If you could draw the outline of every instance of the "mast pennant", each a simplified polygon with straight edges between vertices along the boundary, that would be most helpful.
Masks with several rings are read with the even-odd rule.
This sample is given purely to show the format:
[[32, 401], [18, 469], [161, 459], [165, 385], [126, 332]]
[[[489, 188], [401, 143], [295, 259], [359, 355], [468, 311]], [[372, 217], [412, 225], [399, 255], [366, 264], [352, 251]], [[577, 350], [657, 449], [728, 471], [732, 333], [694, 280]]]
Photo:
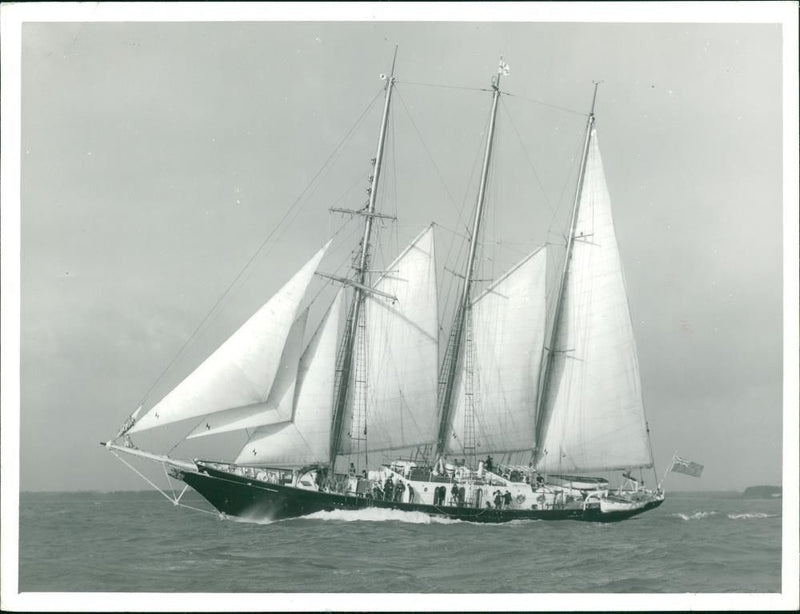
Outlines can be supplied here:
[[176, 387], [130, 428], [129, 434], [225, 410], [267, 403], [281, 363], [281, 358], [299, 307], [315, 271], [330, 244], [330, 240], [264, 305]]

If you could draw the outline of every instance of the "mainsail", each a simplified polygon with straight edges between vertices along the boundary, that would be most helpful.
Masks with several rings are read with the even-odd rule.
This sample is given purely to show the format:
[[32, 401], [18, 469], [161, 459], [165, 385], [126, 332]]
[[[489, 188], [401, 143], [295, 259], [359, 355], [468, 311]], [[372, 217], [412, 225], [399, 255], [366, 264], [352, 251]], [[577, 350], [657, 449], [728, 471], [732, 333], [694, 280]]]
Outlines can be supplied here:
[[566, 269], [561, 308], [555, 317], [551, 353], [551, 369], [543, 390], [537, 438], [537, 469], [546, 472], [598, 471], [652, 465], [640, 383], [639, 369], [629, 309], [612, 217], [608, 192], [595, 130], [592, 128], [574, 228], [571, 256]]
[[266, 402], [279, 369], [281, 356], [301, 302], [314, 273], [330, 243], [327, 243], [264, 305], [176, 387], [130, 428], [131, 433], [234, 408], [246, 407]]
[[326, 463], [329, 459], [330, 434], [338, 331], [341, 315], [342, 291], [339, 292], [299, 361], [297, 383], [294, 396], [292, 421], [260, 427], [240, 452], [236, 460], [239, 464], [265, 464], [276, 467], [291, 466], [300, 466], [313, 463]]
[[[365, 299], [364, 325], [358, 333], [365, 335], [364, 343], [355, 343], [366, 351], [366, 356], [355, 357], [366, 365], [364, 371], [365, 385], [353, 387], [353, 398], [345, 413], [344, 426], [351, 431], [341, 438], [339, 452], [345, 454], [351, 452], [397, 449], [434, 442], [437, 428], [435, 411], [437, 383], [438, 336], [437, 290], [434, 254], [433, 228], [428, 226], [387, 268], [387, 272], [373, 285], [376, 290], [397, 298], [393, 302], [378, 295], [368, 294]], [[366, 407], [365, 422], [353, 425], [353, 407]], [[367, 429], [366, 442], [362, 441], [364, 427]]]
[[[546, 325], [546, 250], [539, 249], [528, 256], [472, 302], [470, 310], [472, 342], [464, 351], [472, 352], [472, 359], [462, 361], [455, 409], [445, 451], [451, 454], [463, 454], [471, 448], [477, 453], [494, 453], [531, 450], [535, 428], [535, 407], [537, 396], [540, 365]], [[472, 433], [473, 441], [465, 441], [465, 432]], [[467, 420], [474, 420], [473, 428], [465, 429]], [[473, 369], [472, 377], [467, 377], [466, 369]]]

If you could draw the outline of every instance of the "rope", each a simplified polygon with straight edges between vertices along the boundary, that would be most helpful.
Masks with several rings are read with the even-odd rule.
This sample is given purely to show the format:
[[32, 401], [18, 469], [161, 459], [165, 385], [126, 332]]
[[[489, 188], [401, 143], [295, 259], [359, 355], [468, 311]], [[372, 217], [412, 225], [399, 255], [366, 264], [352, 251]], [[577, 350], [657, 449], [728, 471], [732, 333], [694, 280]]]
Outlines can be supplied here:
[[[428, 156], [439, 179], [442, 184], [449, 199], [454, 208], [458, 210], [457, 206], [453, 197], [449, 190], [447, 185], [437, 164], [426, 144], [419, 129], [414, 120], [404, 100], [400, 94], [399, 90], [396, 89], [395, 91], [404, 109], [410, 120], [425, 151]], [[462, 213], [459, 210], [459, 215]]]
[[261, 252], [265, 246], [281, 227], [286, 220], [295, 209], [303, 197], [309, 190], [350, 136], [373, 105], [383, 90], [382, 88], [364, 109], [350, 129], [340, 141], [309, 182], [288, 208], [278, 223], [262, 242], [230, 283], [222, 295], [216, 302], [180, 348], [175, 356], [156, 379], [144, 395], [140, 401], [142, 405], [156, 386], [160, 383], [166, 373], [177, 361], [189, 344], [222, 303], [229, 295], [232, 289]]
[[447, 89], [455, 89], [459, 90], [472, 91], [491, 92], [493, 90], [486, 88], [478, 88], [474, 87], [439, 84], [419, 82], [406, 81], [402, 81], [396, 80], [395, 83], [401, 83], [407, 85], [415, 85], [425, 87], [435, 87]]
[[500, 101], [503, 109], [519, 141], [521, 147], [523, 151], [541, 191], [547, 207], [553, 215], [555, 214], [554, 209], [547, 196], [546, 192], [526, 147], [512, 116], [501, 97]]
[[122, 458], [116, 452], [112, 450], [112, 454], [119, 460], [123, 463], [130, 469], [138, 475], [166, 498], [175, 504], [175, 501], [165, 492], [151, 480], [132, 465]]
[[[173, 505], [216, 516], [220, 516], [218, 513], [209, 511], [182, 503], [180, 503], [179, 498], [172, 498], [162, 489], [146, 476], [112, 450], [114, 456], [145, 481], [152, 487], [170, 501]], [[166, 473], [166, 468], [164, 463], [162, 465]], [[181, 495], [185, 492], [186, 488], [184, 490]]]
[[555, 105], [538, 100], [514, 94], [507, 92], [503, 92], [504, 95], [516, 98], [551, 108], [569, 113], [574, 114], [585, 117], [588, 117], [588, 114], [583, 112], [578, 111], [568, 108]]

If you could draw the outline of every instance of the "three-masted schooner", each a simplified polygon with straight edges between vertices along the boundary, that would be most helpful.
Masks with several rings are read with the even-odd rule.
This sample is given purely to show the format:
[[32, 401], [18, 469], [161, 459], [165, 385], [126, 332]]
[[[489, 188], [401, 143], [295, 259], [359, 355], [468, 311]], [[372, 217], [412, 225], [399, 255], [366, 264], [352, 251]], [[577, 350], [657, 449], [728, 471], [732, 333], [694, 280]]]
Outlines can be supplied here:
[[[444, 358], [439, 365], [437, 284], [432, 226], [423, 230], [375, 280], [370, 269], [376, 208], [395, 76], [394, 65], [385, 83], [383, 112], [366, 207], [351, 213], [363, 216], [363, 232], [351, 275], [345, 279], [316, 271], [330, 243], [319, 250], [280, 290], [188, 376], [146, 413], [134, 412], [105, 447], [117, 456], [132, 455], [162, 463], [168, 474], [197, 491], [222, 514], [259, 519], [281, 519], [323, 511], [391, 508], [478, 522], [502, 522], [517, 519], [621, 520], [658, 506], [664, 499], [661, 487], [650, 491], [630, 470], [653, 467], [634, 338], [595, 127], [595, 94], [588, 118], [565, 255], [550, 323], [545, 297], [546, 248], [536, 249], [479, 294], [474, 279], [495, 130], [501, 78], [509, 70], [502, 60], [491, 85], [491, 108], [466, 265]], [[140, 450], [130, 438], [139, 432], [193, 419], [197, 422], [188, 439], [247, 429], [249, 439], [233, 461], [173, 458]], [[308, 310], [300, 307], [315, 274], [334, 279], [343, 285], [306, 343]], [[360, 470], [347, 461], [354, 455], [418, 449], [414, 456]], [[478, 461], [478, 454], [528, 453], [529, 465], [495, 465], [491, 456]], [[626, 480], [614, 488], [607, 479], [584, 474], [623, 470]]]

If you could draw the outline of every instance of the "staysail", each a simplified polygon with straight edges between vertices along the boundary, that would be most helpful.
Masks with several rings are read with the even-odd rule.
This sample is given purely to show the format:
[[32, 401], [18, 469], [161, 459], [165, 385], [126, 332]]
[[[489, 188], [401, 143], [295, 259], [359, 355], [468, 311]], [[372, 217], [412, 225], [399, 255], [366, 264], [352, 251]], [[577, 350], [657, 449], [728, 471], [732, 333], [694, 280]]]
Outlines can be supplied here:
[[[432, 226], [422, 231], [395, 260], [374, 286], [377, 291], [396, 297], [395, 302], [369, 293], [365, 299], [364, 326], [359, 333], [365, 335], [364, 343], [356, 343], [367, 355], [354, 358], [366, 365], [364, 376], [367, 384], [353, 387], [353, 398], [346, 411], [343, 424], [350, 434], [342, 434], [339, 453], [400, 449], [435, 441], [437, 424], [435, 413], [437, 385], [438, 335], [437, 291]], [[353, 406], [366, 408], [365, 423], [353, 425]], [[366, 442], [357, 440], [365, 436]]]
[[292, 421], [260, 427], [240, 452], [236, 460], [239, 464], [266, 464], [273, 467], [300, 466], [315, 463], [327, 463], [329, 459], [331, 421], [338, 332], [341, 316], [342, 292], [340, 290], [300, 359], [294, 397]]
[[292, 325], [281, 355], [281, 360], [273, 383], [266, 401], [249, 406], [236, 408], [206, 416], [186, 438], [190, 439], [237, 430], [250, 429], [291, 420], [293, 408], [294, 390], [296, 382], [299, 362], [303, 348], [304, 336], [309, 309], [307, 307]]
[[546, 472], [598, 471], [652, 465], [641, 388], [638, 362], [624, 281], [611, 212], [611, 206], [595, 130], [592, 128], [574, 228], [572, 253], [566, 269], [561, 308], [555, 318], [551, 352], [551, 370], [543, 389], [537, 436], [537, 469]]
[[130, 433], [144, 430], [229, 409], [256, 405], [266, 402], [279, 368], [281, 356], [299, 307], [314, 273], [330, 242], [314, 255], [279, 291], [176, 387], [130, 428]]
[[[472, 360], [462, 360], [455, 409], [445, 449], [448, 454], [464, 454], [469, 447], [481, 454], [531, 450], [535, 429], [535, 408], [538, 388], [539, 372], [546, 327], [546, 250], [541, 248], [525, 258], [474, 301], [469, 312], [471, 319], [472, 342], [464, 351], [472, 351]], [[465, 421], [473, 419], [474, 442], [465, 441]], [[472, 378], [467, 378], [465, 369], [472, 369]], [[467, 379], [472, 381], [471, 390], [467, 391]]]

